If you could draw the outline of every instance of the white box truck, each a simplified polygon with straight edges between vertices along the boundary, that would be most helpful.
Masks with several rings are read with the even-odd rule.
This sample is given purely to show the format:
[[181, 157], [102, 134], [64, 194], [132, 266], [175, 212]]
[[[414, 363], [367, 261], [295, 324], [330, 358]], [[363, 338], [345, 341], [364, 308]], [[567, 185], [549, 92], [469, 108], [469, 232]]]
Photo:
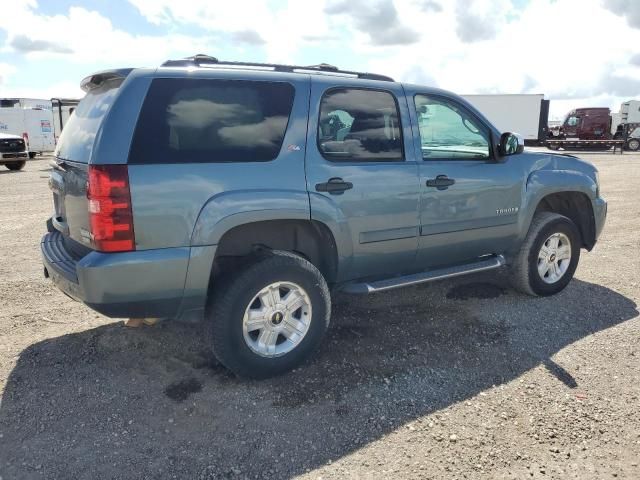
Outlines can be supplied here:
[[16, 135], [22, 137], [25, 141], [30, 158], [34, 158], [36, 154], [40, 154], [55, 150], [54, 124], [53, 117], [51, 110], [40, 108], [12, 108], [0, 108], [0, 133]]
[[56, 142], [60, 135], [65, 124], [79, 103], [79, 99], [61, 98], [44, 99], [30, 98], [0, 98], [0, 108], [39, 108], [51, 111], [53, 115], [53, 129], [54, 139]]
[[502, 132], [516, 132], [523, 136], [526, 145], [538, 145], [544, 143], [548, 136], [549, 100], [545, 100], [543, 94], [480, 94], [476, 95], [461, 95], [481, 112]]

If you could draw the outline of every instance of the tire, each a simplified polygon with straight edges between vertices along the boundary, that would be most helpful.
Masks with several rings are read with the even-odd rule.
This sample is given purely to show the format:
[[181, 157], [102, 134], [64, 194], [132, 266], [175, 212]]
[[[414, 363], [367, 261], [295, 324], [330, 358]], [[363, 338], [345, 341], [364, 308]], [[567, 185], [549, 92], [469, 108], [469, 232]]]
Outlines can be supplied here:
[[[514, 258], [511, 266], [513, 286], [523, 293], [534, 296], [549, 296], [558, 293], [564, 289], [573, 277], [579, 261], [581, 242], [580, 234], [575, 224], [567, 217], [552, 212], [539, 212], [534, 217], [526, 237], [519, 251]], [[559, 259], [560, 255], [567, 256], [566, 243], [569, 247], [569, 253], [567, 258]], [[552, 248], [555, 238], [559, 240], [557, 249]], [[544, 276], [539, 272], [539, 264], [542, 271], [548, 268]], [[547, 254], [542, 253], [543, 244], [547, 249]], [[539, 259], [540, 254], [546, 259]], [[552, 242], [547, 245], [547, 239]]]
[[36, 156], [36, 152], [29, 152], [29, 157], [30, 159], [34, 159]]
[[[304, 258], [288, 252], [274, 251], [260, 258], [229, 279], [225, 286], [215, 293], [209, 318], [205, 318], [215, 357], [227, 368], [240, 377], [262, 379], [282, 374], [301, 364], [319, 345], [328, 327], [331, 309], [330, 293], [324, 278], [317, 268]], [[290, 311], [286, 309], [287, 295], [293, 291], [297, 295], [290, 298], [293, 304]], [[245, 315], [250, 315], [250, 310], [256, 318], [253, 323], [245, 321]], [[259, 299], [258, 293], [266, 291], [269, 287], [273, 288], [263, 297], [267, 301]], [[268, 352], [265, 344], [271, 345]], [[294, 310], [297, 304], [303, 305]]]
[[5, 165], [9, 170], [14, 171], [22, 170], [26, 164], [26, 161], [17, 161], [19, 162], [14, 162], [6, 163]]
[[630, 151], [638, 151], [640, 148], [640, 139], [634, 138], [627, 140], [627, 149]]

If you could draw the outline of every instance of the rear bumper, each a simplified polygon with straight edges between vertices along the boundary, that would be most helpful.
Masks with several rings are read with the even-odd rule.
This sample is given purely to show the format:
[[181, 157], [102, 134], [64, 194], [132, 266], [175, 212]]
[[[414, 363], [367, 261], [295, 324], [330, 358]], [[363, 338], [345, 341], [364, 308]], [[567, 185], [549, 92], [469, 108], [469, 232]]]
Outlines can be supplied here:
[[59, 289], [72, 298], [86, 304], [93, 309], [109, 317], [174, 317], [179, 314], [183, 300], [190, 255], [190, 248], [186, 247], [118, 253], [108, 253], [92, 252], [81, 258], [74, 258], [66, 249], [61, 233], [54, 231], [46, 234], [41, 241], [41, 249], [45, 273]]
[[28, 160], [29, 158], [28, 152], [24, 151], [26, 152], [0, 152], [0, 161], [19, 161]]

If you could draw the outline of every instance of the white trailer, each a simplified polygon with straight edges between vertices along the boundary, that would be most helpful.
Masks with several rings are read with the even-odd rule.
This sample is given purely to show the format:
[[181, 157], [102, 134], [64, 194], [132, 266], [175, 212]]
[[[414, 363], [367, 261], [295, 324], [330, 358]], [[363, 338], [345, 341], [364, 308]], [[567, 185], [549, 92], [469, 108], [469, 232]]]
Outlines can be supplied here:
[[523, 136], [526, 144], [533, 145], [541, 143], [547, 139], [548, 131], [549, 100], [545, 100], [543, 94], [489, 94], [485, 95], [461, 95], [482, 113], [502, 132], [514, 132]]
[[27, 146], [30, 158], [32, 158], [38, 153], [49, 152], [55, 150], [55, 144], [53, 116], [51, 110], [39, 108], [0, 108], [0, 132], [7, 134], [17, 135], [23, 138]]
[[640, 100], [630, 100], [621, 104], [620, 113], [620, 123], [626, 124], [633, 123], [640, 123]]
[[28, 108], [38, 108], [51, 110], [52, 106], [51, 104], [51, 100], [47, 99], [27, 98], [0, 98], [0, 107]]
[[619, 112], [615, 112], [611, 113], [611, 124], [610, 128], [614, 138], [621, 139], [626, 139], [625, 147], [630, 151], [640, 151], [640, 100], [629, 100], [621, 104]]

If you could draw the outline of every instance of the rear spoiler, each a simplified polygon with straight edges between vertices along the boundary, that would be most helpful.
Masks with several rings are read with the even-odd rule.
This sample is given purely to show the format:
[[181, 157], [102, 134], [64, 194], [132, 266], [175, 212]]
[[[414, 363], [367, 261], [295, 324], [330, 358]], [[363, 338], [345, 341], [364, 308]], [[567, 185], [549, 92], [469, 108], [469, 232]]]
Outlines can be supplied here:
[[125, 68], [121, 69], [109, 70], [98, 72], [86, 77], [81, 81], [80, 86], [83, 91], [88, 92], [100, 86], [105, 82], [109, 80], [126, 78], [133, 68]]

